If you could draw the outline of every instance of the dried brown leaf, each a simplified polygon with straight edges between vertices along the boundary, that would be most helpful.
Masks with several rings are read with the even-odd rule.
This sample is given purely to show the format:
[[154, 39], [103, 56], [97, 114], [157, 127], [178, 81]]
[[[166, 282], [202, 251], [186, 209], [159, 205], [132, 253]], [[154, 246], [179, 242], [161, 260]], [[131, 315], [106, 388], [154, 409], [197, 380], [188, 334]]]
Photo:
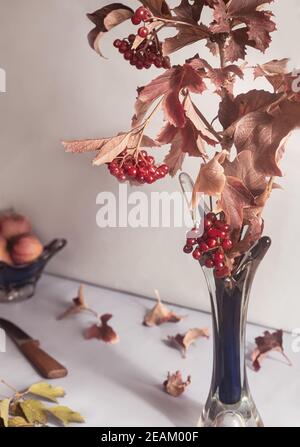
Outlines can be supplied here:
[[191, 384], [191, 376], [188, 376], [186, 381], [184, 382], [182, 378], [182, 375], [180, 371], [175, 372], [177, 373], [172, 374], [168, 373], [168, 375], [167, 379], [163, 384], [165, 391], [169, 394], [174, 397], [178, 397], [182, 395], [185, 391], [187, 387]]
[[269, 352], [274, 351], [280, 352], [284, 357], [287, 361], [291, 367], [291, 362], [286, 355], [284, 351], [283, 344], [283, 330], [279, 330], [273, 333], [266, 331], [264, 332], [263, 336], [255, 338], [255, 342], [257, 346], [255, 350], [252, 355], [253, 369], [258, 372], [261, 368], [261, 361]]
[[111, 30], [111, 29], [129, 19], [133, 16], [134, 12], [132, 9], [127, 6], [120, 3], [113, 3], [102, 8], [98, 10], [91, 14], [87, 14], [87, 17], [97, 26], [89, 33], [88, 37], [89, 43], [92, 49], [93, 49], [101, 56], [103, 56], [99, 45], [100, 40], [104, 34]]
[[183, 356], [184, 357], [186, 357], [187, 352], [190, 346], [194, 343], [195, 343], [198, 338], [209, 338], [209, 330], [206, 328], [193, 328], [195, 329], [191, 329], [184, 334], [178, 334], [175, 336], [169, 336], [168, 339], [171, 345], [173, 345], [179, 349]]
[[185, 316], [180, 316], [174, 313], [167, 308], [162, 302], [159, 295], [158, 291], [155, 291], [157, 298], [157, 303], [153, 309], [147, 313], [144, 319], [143, 324], [148, 327], [158, 326], [167, 323], [177, 323], [181, 321]]
[[89, 340], [95, 338], [109, 344], [115, 344], [119, 342], [119, 337], [112, 327], [108, 325], [108, 321], [109, 321], [114, 317], [110, 314], [105, 314], [100, 317], [100, 324], [96, 324], [85, 330], [84, 335], [85, 339]]

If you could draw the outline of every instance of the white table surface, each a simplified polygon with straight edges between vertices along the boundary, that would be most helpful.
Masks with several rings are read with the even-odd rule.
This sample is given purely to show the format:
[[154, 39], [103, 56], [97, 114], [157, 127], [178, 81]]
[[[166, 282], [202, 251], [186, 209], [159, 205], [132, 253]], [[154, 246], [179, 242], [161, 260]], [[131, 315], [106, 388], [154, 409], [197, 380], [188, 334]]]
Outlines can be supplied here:
[[[78, 283], [44, 274], [39, 284], [34, 298], [22, 303], [0, 304], [0, 316], [15, 322], [31, 335], [41, 341], [42, 347], [70, 370], [67, 378], [51, 382], [63, 386], [68, 394], [61, 402], [82, 413], [86, 420], [86, 427], [133, 427], [137, 426], [152, 427], [195, 427], [209, 390], [212, 364], [212, 340], [200, 340], [190, 348], [187, 358], [183, 359], [177, 350], [169, 347], [164, 341], [168, 335], [174, 335], [195, 327], [211, 327], [210, 316], [203, 313], [171, 306], [175, 311], [189, 317], [177, 324], [168, 324], [149, 329], [141, 324], [146, 310], [153, 307], [152, 301], [87, 285], [84, 290], [89, 305], [101, 313], [113, 313], [112, 324], [119, 334], [121, 343], [109, 346], [97, 340], [87, 341], [83, 339], [82, 332], [94, 319], [88, 315], [79, 315], [60, 322], [56, 320], [77, 293]], [[293, 363], [293, 367], [288, 367], [280, 354], [275, 353], [264, 361], [262, 370], [258, 373], [248, 369], [250, 388], [266, 426], [300, 427], [300, 355], [292, 352], [292, 335], [285, 334], [285, 350]], [[0, 353], [0, 377], [20, 390], [41, 379], [18, 351], [14, 344], [8, 339], [6, 353]], [[182, 370], [184, 378], [191, 373], [192, 383], [183, 396], [177, 399], [166, 394], [161, 388], [168, 372]], [[261, 335], [265, 328], [249, 325], [247, 338], [249, 348], [257, 335]], [[0, 389], [1, 396], [8, 392], [1, 384]]]

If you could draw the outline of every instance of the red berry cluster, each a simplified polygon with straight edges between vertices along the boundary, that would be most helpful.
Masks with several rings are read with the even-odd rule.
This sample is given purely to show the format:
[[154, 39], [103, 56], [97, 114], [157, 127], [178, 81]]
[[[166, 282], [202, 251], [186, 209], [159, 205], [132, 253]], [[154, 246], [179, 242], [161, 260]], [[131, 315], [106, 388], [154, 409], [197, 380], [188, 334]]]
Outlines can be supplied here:
[[213, 213], [210, 213], [205, 216], [204, 223], [204, 232], [202, 236], [197, 238], [188, 238], [183, 251], [188, 254], [192, 253], [195, 260], [200, 261], [203, 257], [204, 265], [208, 268], [215, 268], [215, 275], [220, 278], [227, 276], [229, 274], [229, 270], [225, 263], [225, 254], [232, 248], [233, 244], [232, 240], [230, 238], [230, 226], [222, 219], [218, 219], [217, 215]]
[[141, 184], [151, 184], [164, 177], [168, 174], [169, 170], [168, 166], [164, 164], [160, 166], [156, 166], [154, 157], [148, 155], [146, 151], [142, 150], [137, 153], [133, 153], [130, 151], [125, 150], [115, 159], [110, 163], [108, 163], [108, 168], [111, 174], [121, 182], [125, 182], [127, 180]]
[[[128, 62], [133, 66], [140, 70], [145, 69], [149, 69], [153, 65], [158, 68], [163, 68], [167, 69], [170, 68], [170, 61], [169, 57], [163, 57], [162, 52], [162, 45], [157, 36], [157, 35], [154, 29], [150, 34], [147, 26], [143, 26], [138, 29], [138, 36], [145, 39], [136, 49], [132, 48], [137, 36], [134, 34], [130, 34], [127, 39], [118, 39], [114, 41], [114, 45]], [[151, 19], [151, 12], [147, 9], [143, 7], [139, 7], [132, 18], [132, 22], [134, 25], [138, 25]]]

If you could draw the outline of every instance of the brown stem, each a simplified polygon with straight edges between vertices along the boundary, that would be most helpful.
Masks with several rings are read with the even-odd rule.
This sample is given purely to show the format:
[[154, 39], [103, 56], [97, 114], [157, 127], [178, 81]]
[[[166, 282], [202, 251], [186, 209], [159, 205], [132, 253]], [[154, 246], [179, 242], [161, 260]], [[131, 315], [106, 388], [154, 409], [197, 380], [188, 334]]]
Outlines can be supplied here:
[[[205, 117], [201, 111], [194, 105], [194, 108], [196, 112], [209, 131], [212, 133], [219, 142], [220, 143], [222, 143], [223, 139], [222, 138], [219, 134], [209, 122]], [[189, 93], [188, 95], [190, 96]]]
[[219, 48], [220, 60], [220, 64], [221, 68], [225, 68], [225, 59], [224, 48], [224, 44], [223, 42], [219, 42], [218, 44]]

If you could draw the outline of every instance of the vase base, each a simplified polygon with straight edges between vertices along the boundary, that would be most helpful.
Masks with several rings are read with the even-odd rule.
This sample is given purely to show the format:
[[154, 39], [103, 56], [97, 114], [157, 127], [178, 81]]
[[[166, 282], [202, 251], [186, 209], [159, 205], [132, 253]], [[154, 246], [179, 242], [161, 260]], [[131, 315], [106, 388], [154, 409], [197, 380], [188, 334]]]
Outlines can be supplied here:
[[227, 405], [222, 403], [216, 398], [210, 399], [203, 412], [198, 423], [198, 427], [232, 428], [255, 427], [263, 427], [264, 425], [252, 399], [245, 396], [241, 401], [233, 405]]

